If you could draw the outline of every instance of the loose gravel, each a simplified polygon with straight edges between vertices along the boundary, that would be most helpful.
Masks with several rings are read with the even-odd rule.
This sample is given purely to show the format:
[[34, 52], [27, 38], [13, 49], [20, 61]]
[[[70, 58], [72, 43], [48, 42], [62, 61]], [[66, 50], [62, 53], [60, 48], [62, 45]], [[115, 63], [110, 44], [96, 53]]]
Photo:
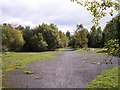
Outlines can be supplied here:
[[[13, 88], [86, 88], [87, 84], [91, 82], [94, 79], [102, 72], [114, 66], [117, 66], [119, 58], [115, 57], [113, 59], [113, 64], [101, 64], [103, 65], [97, 64], [91, 64], [91, 62], [96, 62], [103, 61], [104, 55], [97, 55], [96, 57], [96, 53], [91, 53], [90, 51], [86, 52], [80, 52], [72, 51], [72, 49], [67, 49], [69, 50], [62, 51], [62, 52], [58, 57], [57, 59], [53, 60], [47, 60], [35, 62], [31, 64], [28, 65], [26, 69], [22, 70], [16, 70], [11, 72], [10, 71], [8, 76], [2, 79], [6, 82], [6, 87]], [[26, 70], [30, 70], [34, 73], [32, 74], [25, 74], [24, 71]]]

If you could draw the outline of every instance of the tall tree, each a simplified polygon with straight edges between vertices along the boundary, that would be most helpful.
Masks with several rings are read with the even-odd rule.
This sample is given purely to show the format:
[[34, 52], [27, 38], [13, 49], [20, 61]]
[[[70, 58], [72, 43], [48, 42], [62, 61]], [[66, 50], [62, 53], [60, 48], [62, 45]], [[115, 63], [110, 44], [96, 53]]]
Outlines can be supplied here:
[[32, 42], [31, 41], [31, 37], [33, 37], [33, 32], [28, 25], [26, 28], [25, 26], [25, 29], [23, 31], [23, 35], [25, 42], [25, 44], [23, 46], [22, 51], [29, 51], [27, 52], [32, 51], [32, 48], [31, 43], [34, 43]]
[[88, 30], [84, 28], [82, 24], [78, 25], [77, 26], [77, 31], [76, 29], [75, 34], [73, 38], [73, 42], [75, 43], [75, 47], [81, 47], [79, 48], [88, 47], [88, 40], [87, 36], [88, 34]]
[[43, 23], [43, 24], [38, 26], [38, 27], [35, 28], [34, 33], [38, 34], [36, 33], [42, 33], [44, 39], [47, 43], [48, 44], [47, 49], [50, 50], [55, 50], [58, 46], [60, 42], [59, 32], [57, 26], [53, 24], [48, 25]]
[[118, 26], [120, 23], [119, 19], [120, 21], [120, 14], [116, 16], [116, 17], [109, 21], [105, 27], [103, 33], [104, 31], [105, 38], [105, 42], [106, 42], [112, 39], [119, 39], [120, 40], [119, 36], [120, 32], [119, 26]]
[[102, 39], [103, 39], [101, 27], [99, 27], [97, 28], [96, 41], [96, 47], [99, 48], [103, 46], [102, 43]]
[[90, 46], [92, 47], [96, 47], [96, 39], [97, 31], [95, 26], [92, 26], [90, 33]]
[[71, 35], [69, 31], [68, 32], [67, 30], [66, 35], [70, 41], [70, 39]]
[[21, 31], [18, 29], [16, 29], [9, 24], [5, 24], [3, 25], [2, 26], [2, 40], [3, 52], [4, 50], [13, 51], [20, 51], [24, 43], [23, 35]]
[[60, 45], [59, 47], [67, 47], [68, 45], [68, 41], [69, 41], [67, 36], [61, 31], [59, 31], [60, 42], [59, 46]]
[[[48, 46], [46, 42], [43, 38], [42, 34], [40, 32], [37, 36], [36, 34], [32, 36], [30, 40], [32, 42], [30, 43], [32, 51], [46, 51], [47, 47]], [[34, 42], [34, 43], [33, 44], [33, 42]]]

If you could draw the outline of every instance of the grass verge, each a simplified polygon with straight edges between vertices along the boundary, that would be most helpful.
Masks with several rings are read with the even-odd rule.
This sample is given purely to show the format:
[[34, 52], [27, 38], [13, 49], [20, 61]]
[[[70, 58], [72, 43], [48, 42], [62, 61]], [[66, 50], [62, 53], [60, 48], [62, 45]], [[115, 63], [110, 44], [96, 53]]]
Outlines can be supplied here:
[[2, 58], [3, 68], [2, 66], [3, 73], [6, 71], [10, 71], [16, 69], [22, 69], [28, 64], [35, 61], [44, 60], [49, 60], [55, 58], [56, 58], [56, 52], [23, 52], [25, 53], [21, 52], [23, 53], [19, 52], [21, 53], [9, 52], [5, 52], [7, 53], [3, 53]]
[[88, 84], [87, 88], [118, 88], [118, 76], [120, 76], [120, 74], [118, 74], [118, 66], [120, 69], [120, 65], [115, 67], [114, 67], [108, 70], [107, 70], [100, 75], [90, 83]]
[[56, 49], [56, 51], [63, 51], [68, 49], [66, 48], [60, 48]]

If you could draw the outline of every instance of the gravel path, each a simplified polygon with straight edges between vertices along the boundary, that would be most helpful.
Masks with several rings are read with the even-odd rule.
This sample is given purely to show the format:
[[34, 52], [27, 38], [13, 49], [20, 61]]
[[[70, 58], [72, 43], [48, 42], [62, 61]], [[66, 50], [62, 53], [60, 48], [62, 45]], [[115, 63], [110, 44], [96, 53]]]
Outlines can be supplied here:
[[[103, 65], [95, 64], [91, 64], [91, 62], [96, 62], [103, 60], [103, 55], [96, 55], [96, 53], [86, 52], [80, 52], [72, 51], [71, 49], [67, 49], [69, 50], [64, 51], [60, 54], [56, 60], [46, 60], [33, 63], [28, 65], [27, 68], [28, 70], [32, 70], [34, 74], [29, 74], [29, 75], [24, 73], [25, 70], [17, 70], [9, 73], [9, 76], [8, 76], [4, 79], [7, 80], [9, 85], [9, 87], [16, 88], [86, 88], [87, 84], [93, 80], [98, 75], [103, 71], [109, 68], [117, 65], [118, 60], [119, 59], [115, 57], [113, 61], [114, 61], [113, 64], [101, 64]], [[12, 82], [13, 83], [9, 83], [11, 80]]]

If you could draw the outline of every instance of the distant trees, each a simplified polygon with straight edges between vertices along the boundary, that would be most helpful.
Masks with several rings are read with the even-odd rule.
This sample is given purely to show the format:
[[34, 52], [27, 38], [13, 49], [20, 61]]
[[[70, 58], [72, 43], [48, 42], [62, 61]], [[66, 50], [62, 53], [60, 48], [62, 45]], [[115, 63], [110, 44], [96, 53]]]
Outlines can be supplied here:
[[53, 24], [48, 25], [43, 23], [44, 24], [40, 25], [33, 30], [34, 34], [42, 33], [40, 34], [42, 34], [44, 39], [48, 45], [47, 48], [49, 50], [55, 50], [59, 44], [59, 40], [60, 42], [59, 38], [60, 40], [58, 32], [58, 28]]
[[69, 42], [69, 40], [67, 36], [61, 31], [59, 31], [60, 42], [58, 46], [58, 47], [62, 48], [63, 47], [67, 47]]
[[92, 25], [91, 29], [89, 33], [88, 30], [84, 28], [82, 24], [78, 25], [77, 26], [77, 30], [76, 30], [74, 35], [71, 36], [70, 46], [74, 47], [75, 48], [84, 48], [88, 46], [88, 47], [95, 48], [100, 48], [105, 46], [108, 41], [109, 43], [109, 40], [116, 40], [114, 39], [118, 40], [120, 46], [120, 36], [119, 38], [120, 32], [120, 27], [119, 29], [120, 21], [120, 15], [117, 15], [117, 16], [107, 23], [104, 29], [102, 30], [100, 26], [99, 27], [93, 26]]
[[103, 47], [103, 34], [100, 26], [99, 28], [98, 26], [97, 30], [95, 26], [92, 26], [89, 36], [89, 47], [97, 48], [102, 47]]
[[68, 44], [68, 39], [66, 35], [62, 32], [58, 30], [57, 26], [53, 24], [48, 25], [43, 23], [44, 24], [40, 25], [33, 29], [29, 29], [31, 28], [28, 26], [24, 28], [23, 26], [19, 25], [18, 27], [14, 27], [9, 24], [1, 25], [0, 27], [2, 27], [2, 40], [3, 50], [6, 51], [38, 51], [55, 50], [57, 48], [62, 47], [66, 47]]
[[[88, 32], [87, 28], [86, 30], [82, 24], [76, 26], [76, 29], [73, 35], [72, 36], [68, 30], [65, 35], [61, 30], [60, 32], [56, 25], [52, 24], [44, 24], [44, 23], [32, 29], [28, 26], [24, 27], [20, 25], [17, 27], [13, 27], [12, 25], [8, 24], [6, 24], [0, 25], [0, 28], [2, 28], [2, 50], [5, 51], [39, 51], [54, 50], [58, 48], [66, 47], [69, 46], [75, 48], [85, 48], [89, 47], [94, 48], [100, 48], [105, 46], [106, 44], [108, 49], [109, 47], [110, 41], [109, 40], [113, 41], [117, 40], [117, 43], [118, 41], [120, 46], [120, 36], [119, 38], [120, 32], [120, 27], [119, 29], [120, 21], [120, 15], [117, 15], [117, 16], [107, 23], [107, 24], [104, 29], [105, 30], [101, 30], [101, 27], [98, 27], [92, 26], [90, 32]], [[118, 49], [117, 49], [118, 51], [120, 50]], [[108, 45], [107, 43], [108, 41]]]
[[30, 42], [31, 40], [31, 45], [30, 43], [32, 51], [46, 51], [47, 49], [48, 44], [47, 43], [44, 39], [41, 33], [38, 33], [36, 36], [36, 34], [32, 36]]
[[63, 32], [59, 31], [56, 25], [52, 24], [48, 25], [43, 23], [44, 24], [40, 25], [33, 30], [34, 35], [35, 34], [42, 33], [43, 37], [46, 42], [48, 46], [47, 45], [47, 50], [55, 50], [56, 48], [63, 47], [67, 46], [67, 41], [68, 41], [65, 34]]
[[71, 35], [69, 31], [68, 31], [67, 30], [66, 35], [70, 41]]
[[35, 42], [31, 42], [32, 36], [33, 38], [33, 31], [31, 30], [29, 26], [25, 27], [23, 30], [22, 28], [23, 35], [24, 41], [25, 39], [25, 44], [23, 46], [22, 51], [34, 51], [32, 49], [32, 45], [31, 44]]
[[119, 29], [120, 21], [120, 15], [117, 15], [116, 17], [109, 21], [105, 27], [103, 32], [105, 36], [105, 42], [106, 42], [112, 39], [120, 39], [120, 27]]
[[70, 46], [71, 40], [71, 34], [68, 30], [66, 33], [66, 38], [68, 39], [67, 43], [68, 41], [68, 46]]
[[104, 36], [105, 47], [106, 45], [107, 48], [110, 56], [111, 55], [116, 55], [120, 56], [120, 26], [119, 28], [120, 24], [120, 14], [119, 14], [109, 22], [108, 23], [105, 28], [103, 32]]
[[24, 41], [22, 32], [18, 29], [13, 28], [10, 24], [3, 24], [2, 26], [1, 24], [2, 30], [2, 50], [7, 51], [7, 50], [10, 51], [20, 51], [23, 45], [24, 45]]
[[88, 34], [88, 30], [84, 28], [82, 24], [79, 25], [77, 25], [77, 30], [76, 30], [74, 35], [72, 37], [71, 44], [70, 45], [75, 48], [75, 47], [80, 48], [86, 47], [84, 48], [88, 47], [88, 37], [87, 39]]

